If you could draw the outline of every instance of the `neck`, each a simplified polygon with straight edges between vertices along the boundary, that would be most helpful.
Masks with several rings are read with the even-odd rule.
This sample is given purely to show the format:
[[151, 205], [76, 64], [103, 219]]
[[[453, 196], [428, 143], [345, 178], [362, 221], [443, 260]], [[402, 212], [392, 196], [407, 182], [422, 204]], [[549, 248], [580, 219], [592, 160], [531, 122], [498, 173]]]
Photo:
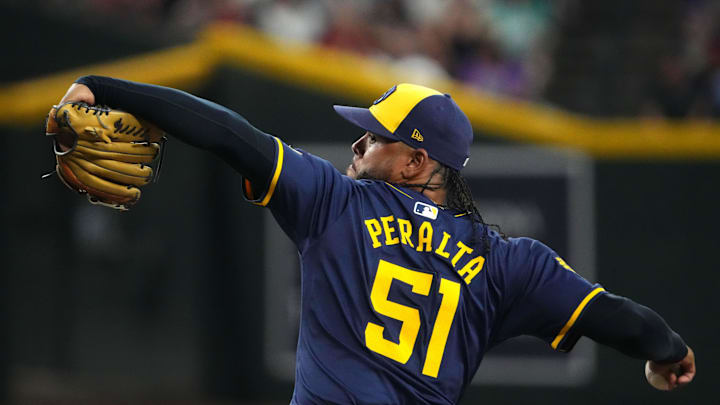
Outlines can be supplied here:
[[417, 192], [418, 191], [427, 197], [437, 205], [444, 205], [446, 200], [446, 191], [444, 188], [434, 189], [435, 190], [428, 189], [422, 190], [422, 188], [417, 188]]
[[437, 205], [445, 205], [447, 193], [445, 189], [442, 185], [434, 184], [427, 184], [425, 188], [422, 184], [411, 183], [396, 183], [397, 185], [405, 187], [413, 190], [418, 192], [422, 194], [428, 198]]
[[428, 173], [408, 180], [409, 181], [398, 183], [401, 185], [419, 192], [427, 197], [437, 205], [445, 205], [447, 193], [444, 182], [444, 177], [438, 174], [443, 169], [439, 166]]

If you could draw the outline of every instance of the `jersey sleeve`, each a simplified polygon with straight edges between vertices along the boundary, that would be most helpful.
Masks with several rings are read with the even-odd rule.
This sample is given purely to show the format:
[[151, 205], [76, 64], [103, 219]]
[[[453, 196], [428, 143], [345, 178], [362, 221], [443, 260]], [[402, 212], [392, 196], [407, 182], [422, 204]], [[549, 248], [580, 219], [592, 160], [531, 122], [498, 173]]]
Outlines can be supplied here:
[[497, 267], [502, 269], [504, 308], [492, 344], [496, 344], [514, 336], [525, 335], [535, 336], [547, 342], [554, 350], [570, 351], [579, 338], [579, 335], [570, 333], [577, 320], [582, 316], [584, 310], [593, 299], [606, 291], [600, 285], [592, 284], [578, 274], [555, 252], [540, 242], [529, 238], [512, 238], [500, 259], [506, 265]]
[[243, 180], [243, 191], [245, 198], [256, 205], [268, 207], [283, 230], [295, 243], [302, 252], [309, 242], [321, 235], [342, 213], [346, 209], [354, 189], [354, 181], [343, 175], [329, 162], [304, 151], [292, 148], [275, 137], [276, 149], [274, 170], [268, 184], [258, 193], [256, 186], [246, 179]]

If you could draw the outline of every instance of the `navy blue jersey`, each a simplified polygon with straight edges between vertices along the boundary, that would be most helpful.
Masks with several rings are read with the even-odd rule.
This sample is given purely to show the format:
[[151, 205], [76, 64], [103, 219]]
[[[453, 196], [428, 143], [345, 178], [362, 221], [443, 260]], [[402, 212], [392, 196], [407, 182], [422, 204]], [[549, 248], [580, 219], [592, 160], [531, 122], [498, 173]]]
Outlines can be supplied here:
[[457, 402], [476, 371], [486, 351], [506, 339], [523, 334], [539, 337], [556, 349], [569, 350], [575, 342], [567, 334], [587, 303], [604, 290], [577, 275], [556, 253], [538, 241], [527, 238], [504, 239], [490, 231], [490, 252], [485, 255], [482, 242], [483, 228], [464, 213], [441, 209], [420, 193], [381, 181], [353, 180], [339, 173], [330, 163], [308, 153], [292, 149], [278, 140], [275, 171], [267, 191], [253, 202], [268, 207], [281, 227], [297, 246], [301, 260], [302, 302], [293, 403], [451, 404]]

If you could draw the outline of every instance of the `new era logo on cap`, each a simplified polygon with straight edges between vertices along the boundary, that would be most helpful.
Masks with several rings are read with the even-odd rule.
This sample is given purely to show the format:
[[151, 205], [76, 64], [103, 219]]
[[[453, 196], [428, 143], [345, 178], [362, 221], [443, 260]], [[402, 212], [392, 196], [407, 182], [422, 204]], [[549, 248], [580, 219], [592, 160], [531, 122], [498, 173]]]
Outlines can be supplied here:
[[413, 134], [412, 132], [411, 138], [416, 140], [419, 142], [423, 142], [424, 138], [423, 137], [417, 129], [414, 129]]
[[368, 108], [341, 106], [334, 106], [335, 110], [344, 118], [367, 131], [383, 137], [401, 141], [414, 148], [424, 148], [431, 158], [457, 170], [461, 170], [469, 156], [469, 148], [473, 138], [472, 128], [467, 118], [450, 96], [433, 89], [418, 85], [403, 83], [389, 89]]

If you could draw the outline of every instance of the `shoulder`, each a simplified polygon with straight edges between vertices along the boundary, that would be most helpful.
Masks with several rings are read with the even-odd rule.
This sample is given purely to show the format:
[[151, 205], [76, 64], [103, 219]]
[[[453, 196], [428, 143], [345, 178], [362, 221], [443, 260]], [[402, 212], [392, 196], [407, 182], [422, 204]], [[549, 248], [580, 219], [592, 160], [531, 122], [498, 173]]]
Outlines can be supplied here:
[[510, 237], [506, 239], [493, 230], [489, 230], [489, 234], [491, 239], [491, 246], [498, 254], [507, 255], [511, 258], [513, 257], [518, 258], [537, 255], [540, 254], [555, 254], [549, 247], [539, 240], [527, 237]]
[[505, 239], [493, 231], [490, 231], [491, 242], [491, 246], [489, 262], [492, 271], [499, 273], [498, 276], [511, 279], [531, 277], [538, 269], [544, 268], [555, 263], [557, 255], [554, 251], [540, 241], [532, 238], [524, 237], [509, 238]]

